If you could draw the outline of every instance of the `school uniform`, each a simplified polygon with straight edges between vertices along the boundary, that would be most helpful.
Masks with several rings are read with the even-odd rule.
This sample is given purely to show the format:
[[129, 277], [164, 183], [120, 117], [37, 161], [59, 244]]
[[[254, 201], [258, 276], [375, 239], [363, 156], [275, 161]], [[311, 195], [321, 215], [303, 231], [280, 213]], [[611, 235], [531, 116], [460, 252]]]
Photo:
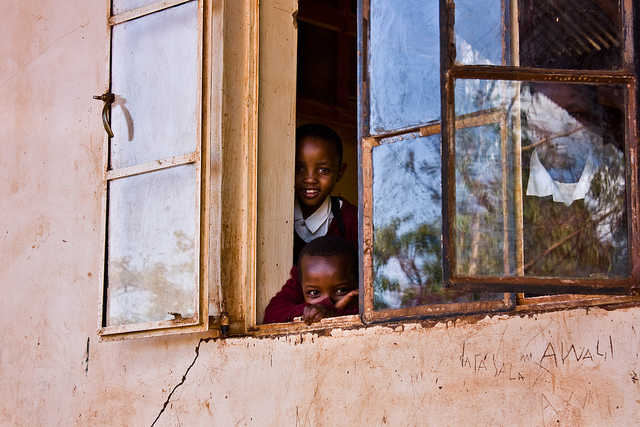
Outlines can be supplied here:
[[301, 250], [307, 243], [316, 238], [327, 235], [344, 237], [352, 243], [358, 249], [358, 208], [343, 198], [334, 196], [329, 196], [317, 210], [307, 218], [303, 218], [297, 199], [296, 198], [294, 209], [294, 244], [293, 265], [297, 265], [298, 258]]
[[[303, 315], [304, 307], [311, 305], [305, 302], [301, 284], [299, 278], [297, 263], [300, 251], [306, 244], [314, 239], [326, 235], [346, 237], [357, 249], [358, 245], [358, 208], [343, 198], [329, 195], [317, 210], [307, 218], [303, 218], [297, 199], [294, 208], [294, 265], [290, 272], [290, 277], [282, 288], [271, 300], [265, 310], [264, 323], [273, 323], [290, 322], [295, 318]], [[336, 310], [338, 315], [358, 314], [358, 307]], [[328, 308], [335, 309], [331, 301], [329, 297], [320, 303]]]

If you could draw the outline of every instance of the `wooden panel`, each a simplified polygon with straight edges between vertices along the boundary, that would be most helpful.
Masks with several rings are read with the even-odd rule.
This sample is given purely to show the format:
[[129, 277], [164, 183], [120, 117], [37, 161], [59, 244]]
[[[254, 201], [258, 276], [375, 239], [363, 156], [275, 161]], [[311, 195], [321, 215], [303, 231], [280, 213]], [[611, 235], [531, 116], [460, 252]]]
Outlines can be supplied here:
[[235, 1], [224, 1], [224, 60], [219, 62], [224, 64], [223, 78], [221, 126], [223, 148], [219, 166], [222, 170], [222, 189], [221, 214], [222, 220], [220, 250], [221, 270], [220, 280], [223, 299], [221, 310], [228, 314], [231, 333], [242, 333], [246, 330], [247, 312], [251, 312], [254, 300], [252, 293], [254, 289], [255, 256], [256, 154], [257, 74], [257, 12], [257, 0]]
[[297, 0], [262, 0], [260, 4], [260, 62], [258, 122], [258, 215], [256, 282], [256, 320], [261, 323], [265, 308], [271, 298], [282, 286], [288, 277], [292, 262], [294, 181], [295, 141], [296, 54], [297, 34], [294, 15], [297, 9]]

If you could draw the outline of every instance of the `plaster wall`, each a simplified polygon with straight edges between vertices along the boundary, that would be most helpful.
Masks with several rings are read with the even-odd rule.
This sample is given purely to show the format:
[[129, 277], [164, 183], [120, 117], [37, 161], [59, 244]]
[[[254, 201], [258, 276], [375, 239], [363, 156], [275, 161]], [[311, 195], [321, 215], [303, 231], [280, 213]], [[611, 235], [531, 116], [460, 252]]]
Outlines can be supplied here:
[[278, 337], [213, 340], [199, 334], [99, 343], [97, 337], [101, 292], [101, 206], [104, 133], [100, 118], [102, 104], [91, 97], [105, 92], [107, 1], [4, 1], [0, 22], [0, 284], [0, 426], [64, 425], [147, 426], [253, 425], [640, 425], [640, 337], [637, 330], [640, 312], [636, 307], [562, 311], [526, 316], [502, 316], [342, 330]]

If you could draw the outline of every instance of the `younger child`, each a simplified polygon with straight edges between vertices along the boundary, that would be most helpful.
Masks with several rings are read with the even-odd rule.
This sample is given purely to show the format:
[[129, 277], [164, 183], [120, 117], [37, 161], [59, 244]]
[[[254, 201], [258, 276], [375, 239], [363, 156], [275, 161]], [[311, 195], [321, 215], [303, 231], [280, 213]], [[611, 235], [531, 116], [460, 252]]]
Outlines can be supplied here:
[[337, 133], [327, 126], [316, 124], [307, 124], [299, 127], [296, 132], [295, 194], [294, 217], [294, 251], [293, 264], [297, 264], [300, 251], [307, 243], [320, 236], [329, 235], [344, 236], [357, 248], [358, 242], [358, 208], [342, 198], [331, 196], [334, 187], [344, 174], [347, 165], [343, 161], [343, 148], [341, 140]]
[[300, 255], [299, 264], [291, 269], [291, 277], [277, 294], [272, 298], [265, 311], [264, 323], [292, 322], [294, 318], [302, 316], [303, 321], [309, 325], [324, 318], [358, 313], [358, 258], [356, 248], [347, 240], [339, 236], [323, 236], [312, 241], [303, 248]]

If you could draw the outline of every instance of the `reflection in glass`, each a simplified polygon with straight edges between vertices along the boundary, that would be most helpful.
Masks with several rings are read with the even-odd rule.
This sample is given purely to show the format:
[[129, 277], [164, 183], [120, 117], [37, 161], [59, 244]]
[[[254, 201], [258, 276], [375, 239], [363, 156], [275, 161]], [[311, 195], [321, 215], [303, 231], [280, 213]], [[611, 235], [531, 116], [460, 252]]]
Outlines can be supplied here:
[[455, 0], [455, 23], [454, 27], [456, 51], [456, 62], [465, 65], [509, 65], [508, 61], [503, 64], [503, 52], [506, 47], [506, 33], [503, 28], [502, 0]]
[[114, 169], [190, 153], [196, 150], [197, 141], [198, 51], [198, 2], [192, 2], [116, 25], [113, 29], [112, 74], [112, 92], [117, 96], [112, 108], [111, 126], [114, 133], [110, 149], [110, 167]]
[[374, 307], [379, 310], [445, 303], [500, 299], [503, 295], [446, 291], [442, 286], [441, 215], [441, 173], [440, 136], [419, 137], [416, 133], [382, 140], [382, 145], [373, 148], [372, 154], [373, 170], [373, 212], [374, 234], [373, 254], [374, 266]]
[[184, 317], [194, 317], [198, 282], [198, 274], [195, 267], [197, 253], [196, 206], [195, 165], [190, 164], [135, 176], [114, 180], [109, 183], [110, 191], [108, 219], [108, 249], [107, 272], [109, 284], [108, 289], [108, 303], [107, 326], [166, 320], [174, 318], [169, 312], [178, 312]]
[[611, 70], [620, 69], [622, 64], [622, 24], [619, 0], [519, 0], [520, 40], [520, 66], [559, 69], [595, 70], [600, 69]]
[[[463, 65], [515, 65], [548, 69], [609, 70], [620, 69], [622, 64], [622, 26], [620, 0], [455, 0], [455, 23], [454, 28], [456, 63]], [[520, 38], [513, 41], [517, 45], [513, 53], [517, 55], [517, 61], [511, 61], [511, 32]], [[517, 6], [517, 19], [510, 15], [512, 6]]]
[[[455, 138], [456, 196], [455, 241], [457, 258], [455, 270], [458, 275], [518, 275], [519, 268], [527, 276], [579, 278], [625, 277], [629, 270], [625, 192], [624, 131], [623, 86], [554, 83], [525, 83], [500, 81], [486, 96], [492, 98], [491, 105], [502, 104], [500, 110], [478, 111], [471, 116], [457, 117]], [[456, 103], [471, 104], [468, 100], [479, 95], [474, 87], [486, 87], [486, 82], [470, 80], [456, 87]], [[516, 265], [518, 250], [523, 254], [522, 266]], [[518, 187], [523, 197], [517, 199]]]
[[439, 58], [440, 54], [439, 13], [439, 0], [371, 0], [370, 11], [370, 31], [368, 67], [370, 90], [369, 98], [370, 118], [369, 126], [371, 134], [379, 134], [387, 130], [403, 128], [440, 119], [440, 89]]

